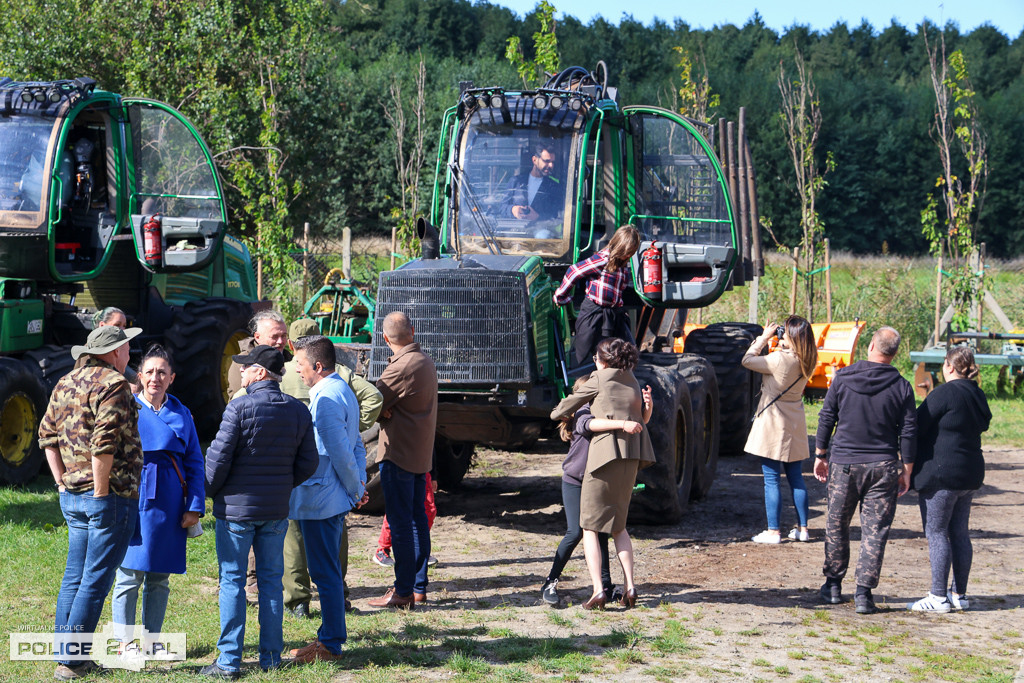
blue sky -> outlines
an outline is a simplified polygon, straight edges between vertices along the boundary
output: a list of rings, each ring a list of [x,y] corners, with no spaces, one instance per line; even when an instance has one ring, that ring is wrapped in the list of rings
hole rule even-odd
[[[598,15],[617,24],[627,12],[637,20],[649,25],[655,16],[671,24],[677,16],[694,28],[708,28],[722,24],[743,24],[758,10],[766,25],[779,31],[798,23],[819,30],[826,30],[839,21],[855,27],[865,19],[878,30],[885,29],[893,19],[912,30],[925,18],[939,24],[952,20],[958,24],[961,31],[967,32],[984,23],[990,23],[1012,39],[1024,32],[1024,0],[864,0],[854,1],[820,0],[816,2],[789,0],[730,0],[715,2],[666,2],[659,0],[550,0],[556,8],[556,19],[566,13],[586,23]],[[534,9],[540,0],[491,0],[492,3],[508,7],[522,16]]]

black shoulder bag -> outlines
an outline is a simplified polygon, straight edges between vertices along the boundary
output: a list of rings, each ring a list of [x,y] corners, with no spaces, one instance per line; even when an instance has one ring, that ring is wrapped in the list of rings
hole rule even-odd
[[[762,414],[785,394],[797,384],[803,377],[801,374],[793,383],[779,394],[762,409],[755,414],[751,419],[751,424]]]

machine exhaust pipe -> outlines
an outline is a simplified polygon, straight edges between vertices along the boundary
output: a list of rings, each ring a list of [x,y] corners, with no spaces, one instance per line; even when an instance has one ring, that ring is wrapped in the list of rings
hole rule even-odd
[[[435,259],[439,258],[439,234],[437,230],[429,221],[422,217],[417,219],[417,234],[421,242],[421,259]]]

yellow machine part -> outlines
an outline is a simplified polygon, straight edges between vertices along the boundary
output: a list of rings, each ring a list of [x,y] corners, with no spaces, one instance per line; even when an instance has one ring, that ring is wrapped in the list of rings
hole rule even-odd
[[[818,364],[806,388],[811,389],[826,390],[830,385],[835,374],[838,370],[851,364],[859,337],[866,325],[864,321],[811,324],[818,348]]]
[[[831,384],[833,377],[838,370],[851,364],[859,337],[866,325],[865,321],[839,322],[812,324],[812,329],[818,349],[818,362],[806,390],[827,390]],[[676,338],[673,344],[673,352],[684,353],[686,336],[693,330],[707,327],[704,325],[686,324],[682,335]],[[777,346],[777,339],[773,338],[770,342],[769,350],[774,351]]]

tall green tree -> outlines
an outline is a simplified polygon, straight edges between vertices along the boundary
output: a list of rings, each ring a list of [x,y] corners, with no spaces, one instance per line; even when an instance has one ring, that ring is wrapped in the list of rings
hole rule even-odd
[[[794,81],[787,78],[784,66],[780,63],[778,78],[778,85],[782,100],[781,118],[792,163],[797,195],[800,202],[800,226],[802,233],[800,249],[805,280],[805,301],[808,319],[814,320],[814,304],[813,273],[820,256],[820,246],[824,231],[824,224],[817,209],[817,202],[826,184],[824,174],[834,168],[833,157],[828,153],[823,170],[819,165],[817,154],[822,122],[821,108],[812,74],[805,62],[798,46],[794,56],[796,75]]]
[[[559,61],[557,51],[557,39],[555,33],[556,24],[554,18],[555,7],[546,0],[541,0],[536,9],[536,13],[541,28],[533,34],[534,59],[528,60],[524,56],[520,38],[516,36],[508,37],[505,56],[516,68],[518,74],[522,79],[525,88],[546,80],[545,73],[556,73],[559,69]]]
[[[941,172],[935,184],[940,196],[929,195],[927,204],[921,213],[922,229],[941,265],[946,255],[950,260],[946,266],[951,275],[947,278],[954,308],[953,326],[961,331],[969,328],[971,302],[977,298],[981,275],[973,269],[967,259],[977,249],[976,222],[983,201],[988,170],[986,149],[987,141],[979,120],[975,92],[971,85],[966,61],[961,50],[955,50],[947,56],[944,35],[940,35],[938,45],[932,47],[927,44],[931,79],[935,97],[935,118],[932,132],[939,154]]]

